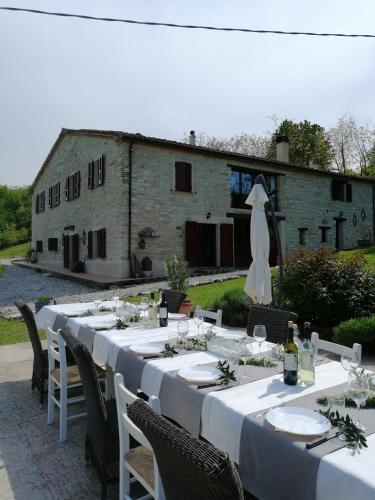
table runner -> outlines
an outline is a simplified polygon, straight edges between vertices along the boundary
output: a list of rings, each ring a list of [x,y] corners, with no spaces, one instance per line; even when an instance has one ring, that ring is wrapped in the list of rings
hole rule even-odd
[[[259,498],[273,500],[287,500],[292,499],[315,500],[316,494],[317,477],[321,458],[326,455],[346,446],[346,442],[336,438],[309,450],[305,448],[306,438],[275,431],[266,420],[265,415],[257,418],[251,413],[243,421],[241,432],[239,469],[241,481],[244,487]],[[347,383],[345,383],[316,392],[289,402],[286,406],[295,406],[313,410],[328,409],[317,404],[316,399],[321,395],[333,395],[345,391]],[[367,428],[365,435],[369,435],[375,432],[375,410],[361,410],[361,420]],[[346,408],[341,411],[342,415],[349,414],[354,421],[356,414],[356,408]],[[310,436],[307,440],[314,439]],[[362,453],[366,453],[365,449]]]

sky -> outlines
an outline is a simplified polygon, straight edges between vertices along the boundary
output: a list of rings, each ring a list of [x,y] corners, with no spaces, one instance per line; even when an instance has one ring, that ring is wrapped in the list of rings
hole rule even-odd
[[[189,30],[86,21],[0,11],[0,184],[23,185],[31,183],[62,128],[85,128],[119,130],[177,140],[190,130],[220,137],[229,136],[243,132],[262,134],[273,129],[272,116],[316,122],[329,129],[343,113],[352,113],[360,123],[375,119],[375,39],[327,38],[267,35]],[[4,0],[1,5],[152,21],[282,30],[375,33],[375,2],[371,0],[207,0],[88,0],[20,1]]]

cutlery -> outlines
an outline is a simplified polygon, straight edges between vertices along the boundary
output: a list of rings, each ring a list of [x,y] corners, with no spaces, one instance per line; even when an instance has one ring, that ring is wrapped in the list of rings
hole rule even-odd
[[[282,407],[286,405],[285,401],[283,404],[277,405],[273,407],[268,408],[261,412],[257,413],[253,415],[253,418],[258,418],[264,415],[269,411],[274,409]]]
[[[307,449],[311,449],[320,445],[328,441],[337,437],[343,433],[341,431],[337,431],[331,436],[326,436],[317,438],[306,443],[306,447]]]

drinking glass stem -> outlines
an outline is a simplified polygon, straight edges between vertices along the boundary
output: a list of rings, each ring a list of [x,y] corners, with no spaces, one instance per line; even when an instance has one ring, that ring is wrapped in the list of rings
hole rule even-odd
[[[357,404],[357,426],[361,425],[360,424],[360,404]]]

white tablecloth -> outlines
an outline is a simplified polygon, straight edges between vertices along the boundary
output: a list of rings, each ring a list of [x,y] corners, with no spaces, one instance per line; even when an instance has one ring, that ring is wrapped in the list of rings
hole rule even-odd
[[[221,391],[209,393],[204,399],[201,418],[202,436],[220,449],[228,452],[232,459],[238,462],[240,433],[243,418],[250,413],[260,411],[314,392],[343,383],[347,380],[347,374],[338,362],[330,362],[316,367],[316,384],[308,389],[295,386],[285,386],[280,375],[278,375]],[[353,457],[345,447],[322,458],[319,467],[316,500],[375,500],[375,434],[367,437],[368,449]],[[139,342],[165,340],[177,334],[176,322],[170,321],[167,328],[141,326],[120,330],[97,331],[94,340],[93,358],[96,362],[114,367],[118,351],[122,347]],[[212,362],[215,358],[211,353],[200,352],[168,359],[151,360],[147,363],[142,376],[141,387],[144,392],[150,395],[159,393],[161,381],[164,373],[181,367]],[[43,307],[36,317],[38,327],[45,328],[48,320],[52,326],[57,315],[69,311],[86,310],[94,304],[72,304]],[[67,323],[76,335],[82,325],[98,317],[86,317],[82,318],[70,318]],[[195,334],[197,329],[191,320],[189,334]],[[219,336],[225,329],[217,329]],[[262,350],[269,348],[265,344]]]

